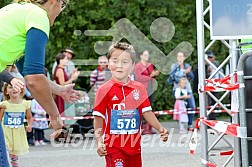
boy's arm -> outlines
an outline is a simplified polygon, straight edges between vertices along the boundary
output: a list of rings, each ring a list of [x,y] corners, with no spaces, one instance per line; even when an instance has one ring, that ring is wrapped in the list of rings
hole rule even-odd
[[[103,122],[103,118],[99,116],[94,116],[94,129],[95,137],[97,144],[97,154],[98,152],[99,156],[103,156],[107,155],[106,146],[104,144],[102,137]]]
[[[98,144],[99,143],[103,143],[102,136],[103,121],[103,118],[99,116],[94,116],[94,124],[95,138]]]
[[[158,130],[161,136],[161,138],[163,141],[167,141],[168,139],[168,130],[163,127],[162,126],[159,122],[156,117],[153,113],[152,111],[147,111],[143,113],[143,116],[147,122],[157,130]]]
[[[143,113],[143,116],[148,123],[151,123],[149,124],[155,128],[155,129],[159,131],[162,127],[162,126],[159,122],[156,117],[153,113],[152,111],[147,111]]]

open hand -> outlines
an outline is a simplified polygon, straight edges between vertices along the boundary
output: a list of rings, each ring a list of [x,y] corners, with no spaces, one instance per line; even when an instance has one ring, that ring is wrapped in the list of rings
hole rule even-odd
[[[24,88],[25,88],[25,85],[23,81],[17,78],[13,78],[10,82],[13,88],[13,90],[18,92],[19,91]]]
[[[74,84],[67,84],[69,85],[65,85],[60,88],[60,91],[59,96],[60,96],[67,102],[71,104],[76,103],[78,103],[76,102],[80,99],[78,91],[74,90],[73,91],[73,87],[76,85]]]

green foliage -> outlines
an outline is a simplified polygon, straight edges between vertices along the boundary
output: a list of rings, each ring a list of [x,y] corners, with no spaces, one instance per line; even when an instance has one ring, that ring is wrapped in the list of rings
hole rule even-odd
[[[94,45],[97,40],[111,40],[111,37],[88,37],[83,34],[80,36],[74,36],[74,30],[81,30],[82,34],[86,30],[107,30],[117,21],[122,18],[127,18],[133,23],[166,54],[173,50],[178,44],[184,41],[190,42],[194,48],[194,52],[187,61],[189,63],[193,66],[197,63],[196,30],[196,0],[179,0],[175,1],[159,0],[130,0],[126,1],[118,0],[101,0],[97,1],[93,0],[85,0],[81,1],[77,0],[71,0],[70,3],[65,10],[57,18],[54,25],[51,29],[49,42],[47,48],[46,67],[51,68],[54,61],[54,56],[64,48],[67,46],[71,46],[77,53],[77,59],[97,59],[98,55],[94,52]],[[160,17],[166,17],[172,21],[176,29],[173,39],[166,43],[158,43],[151,38],[150,32],[150,26],[153,21]],[[160,74],[157,78],[158,84],[158,88],[155,93],[154,110],[170,109],[173,108],[174,98],[173,100],[172,86],[168,86],[166,83],[167,75]],[[216,58],[220,61],[226,56],[226,50],[220,43],[216,43],[213,48],[220,56]],[[78,87],[86,88],[88,90],[90,89],[89,84],[89,77],[80,77],[77,82]],[[95,69],[95,66],[78,66],[79,70],[84,71],[89,71]],[[12,1],[10,0],[0,0],[0,8]],[[209,33],[206,33],[206,40],[209,41]]]

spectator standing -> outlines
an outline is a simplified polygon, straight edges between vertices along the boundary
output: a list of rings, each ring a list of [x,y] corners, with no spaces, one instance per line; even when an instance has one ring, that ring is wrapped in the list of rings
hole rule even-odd
[[[66,85],[73,82],[75,80],[76,80],[80,73],[79,71],[73,71],[71,75],[71,78],[69,79],[65,71],[65,66],[67,65],[68,59],[66,55],[62,53],[60,53],[56,55],[56,60],[57,64],[54,75],[54,78],[57,84],[62,85]],[[57,95],[56,94],[55,101],[56,103],[60,114],[62,114],[63,113],[65,109],[64,106],[64,102],[63,98]]]
[[[71,75],[74,71],[78,71],[74,64],[74,63],[70,60],[76,56],[72,48],[70,47],[66,47],[65,49],[60,52],[64,54],[65,54],[67,59],[68,59],[68,61],[64,68],[65,68],[65,71],[69,79],[71,76]],[[56,60],[53,65],[52,72],[52,76],[54,76],[55,71],[57,64]]]
[[[35,146],[46,145],[43,140],[44,140],[44,134],[43,130],[48,128],[48,123],[46,119],[46,113],[45,111],[34,98],[31,103],[31,112],[34,113],[33,117],[34,119],[32,124],[33,130],[34,128],[35,140],[34,144]],[[45,119],[43,120],[35,120],[37,119]]]
[[[135,76],[135,80],[142,83],[145,87],[147,91],[149,100],[150,100],[151,106],[153,102],[153,95],[155,87],[154,83],[155,79],[154,78],[159,75],[159,71],[154,69],[154,68],[153,64],[149,63],[149,60],[150,56],[148,51],[146,49],[140,56],[140,62],[139,62],[135,65],[134,72]],[[143,131],[144,129],[143,134],[155,134],[155,133],[152,129],[151,125],[146,122],[142,125]]]
[[[195,101],[190,83],[190,81],[193,81],[194,77],[193,73],[191,69],[192,68],[190,64],[186,63],[184,63],[185,58],[185,54],[183,52],[179,51],[177,54],[177,62],[171,65],[171,70],[170,75],[169,77],[173,84],[173,90],[175,93],[176,88],[179,87],[178,83],[182,77],[186,77],[187,79],[187,83],[185,88],[188,92],[188,95],[190,95],[190,99],[186,99],[187,104],[188,102],[188,107],[192,109],[193,110],[195,110],[196,106],[195,105]],[[191,131],[193,130],[193,125],[194,115],[196,114],[191,113],[189,114],[188,115],[188,130]]]
[[[215,70],[219,65],[220,64],[216,61],[216,57],[214,52],[212,51],[207,51],[206,54],[211,64],[207,63],[208,64],[207,67],[207,75],[205,76],[209,77],[215,73],[217,71]],[[208,106],[214,105],[215,103],[215,102],[209,95],[207,99],[208,101]],[[219,79],[223,78],[218,71],[211,79]],[[216,120],[216,114],[214,113],[210,113],[208,117],[211,120]],[[220,97],[219,92],[211,92],[218,100]],[[219,71],[223,73],[223,70],[222,69]]]
[[[187,131],[184,124],[187,123],[188,123],[188,117],[187,113],[186,104],[187,102],[185,100],[190,98],[190,96],[185,88],[187,83],[187,79],[185,78],[181,78],[178,84],[179,86],[176,88],[175,93],[174,95],[176,100],[174,106],[174,110],[173,119],[178,121],[179,123],[179,132],[183,134],[183,133],[187,133]]]
[[[107,73],[111,73],[110,72],[107,67],[108,67],[108,58],[105,56],[100,56],[98,59],[98,67],[94,70],[91,72],[90,77],[90,85],[94,91],[94,95],[95,95],[98,88],[105,82]]]

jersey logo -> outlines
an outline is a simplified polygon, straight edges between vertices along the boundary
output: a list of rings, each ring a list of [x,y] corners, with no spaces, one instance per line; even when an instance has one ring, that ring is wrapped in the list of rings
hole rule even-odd
[[[134,90],[132,91],[133,95],[133,96],[135,100],[139,100],[140,96],[140,92],[138,90]]]
[[[114,101],[119,100],[117,96],[115,94],[111,100]]]
[[[121,159],[117,159],[113,162],[115,162],[115,167],[123,167],[124,165],[123,164],[123,160]]]
[[[120,103],[118,104],[113,104],[113,109],[116,110],[124,110],[125,108],[125,103]]]

